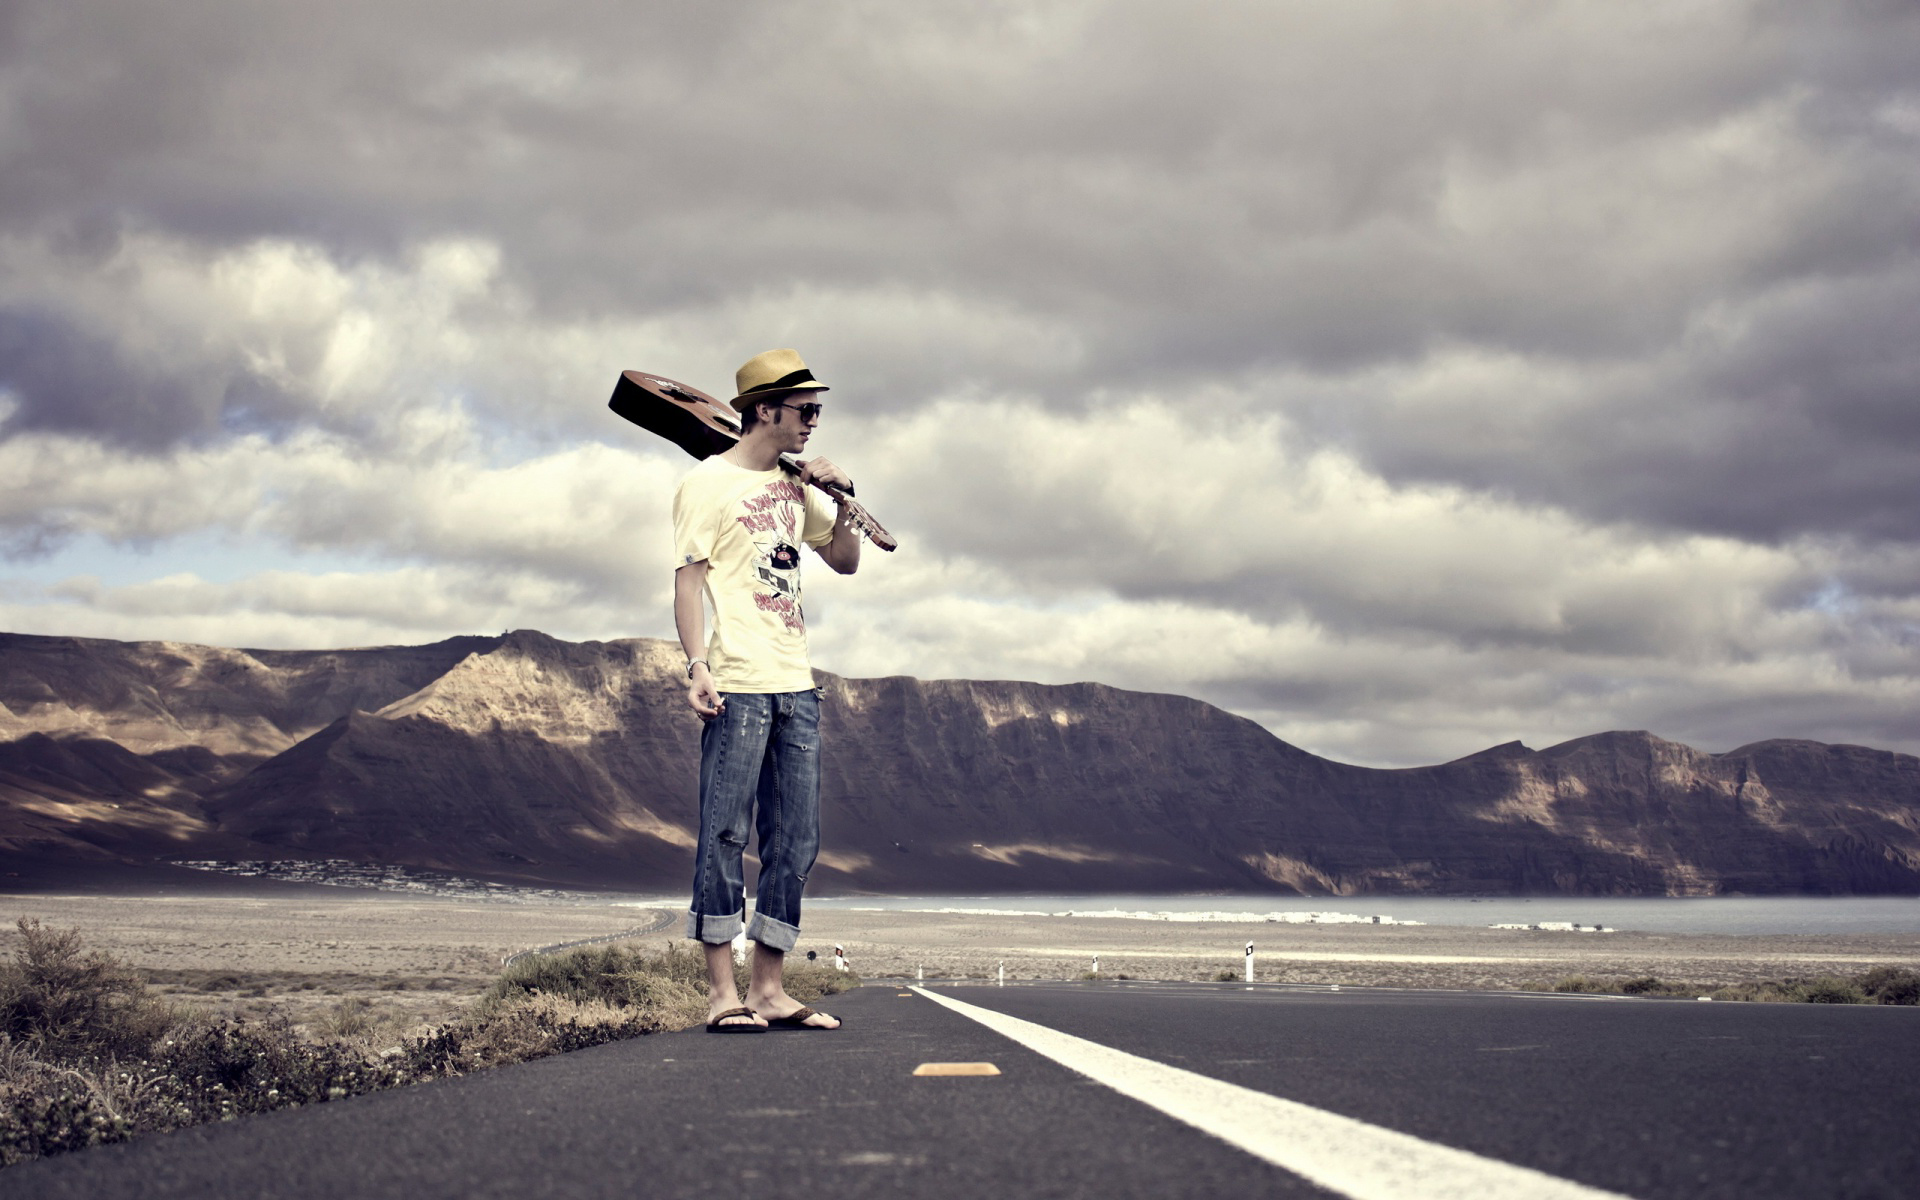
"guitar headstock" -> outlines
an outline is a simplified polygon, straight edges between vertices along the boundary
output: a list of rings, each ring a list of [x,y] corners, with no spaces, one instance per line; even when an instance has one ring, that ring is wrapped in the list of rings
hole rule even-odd
[[[815,480],[813,485],[831,496],[846,513],[849,524],[881,550],[890,552],[897,549],[898,542],[865,508],[854,499],[850,491]],[[795,460],[782,456],[779,461],[783,470],[797,478],[801,473],[801,468]]]
[[[844,510],[849,524],[881,550],[891,552],[897,548],[898,542],[863,506],[839,489],[822,487],[831,494]]]
[[[855,501],[848,499],[844,501],[848,513],[849,521],[855,529],[881,550],[889,552],[896,550],[899,542],[872,517],[870,513]]]

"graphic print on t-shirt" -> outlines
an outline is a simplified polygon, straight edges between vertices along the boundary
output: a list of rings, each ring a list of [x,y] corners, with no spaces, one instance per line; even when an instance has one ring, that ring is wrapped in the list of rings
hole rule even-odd
[[[805,515],[805,495],[800,485],[789,480],[778,480],[768,483],[759,493],[743,498],[737,521],[744,527],[754,547],[754,600],[761,609],[777,613],[789,629],[804,630],[804,620],[800,603],[800,558],[801,524]]]

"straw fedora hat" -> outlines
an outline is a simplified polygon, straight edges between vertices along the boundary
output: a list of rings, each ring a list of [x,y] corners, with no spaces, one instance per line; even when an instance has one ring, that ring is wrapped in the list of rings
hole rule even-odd
[[[826,385],[817,381],[797,352],[791,349],[774,349],[755,355],[736,371],[736,396],[730,403],[738,411],[744,412],[747,407],[763,399],[769,399],[780,393],[799,390],[829,390]]]

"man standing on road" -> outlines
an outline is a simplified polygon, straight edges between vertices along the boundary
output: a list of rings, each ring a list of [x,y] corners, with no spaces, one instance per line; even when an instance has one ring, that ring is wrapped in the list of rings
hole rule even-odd
[[[801,461],[797,477],[781,467],[781,455],[802,453],[821,416],[821,385],[793,349],[761,353],[738,369],[733,407],[741,414],[743,436],[728,452],[704,460],[682,480],[674,499],[675,625],[688,662],[688,703],[703,721],[700,778],[701,817],[688,936],[704,943],[710,981],[709,1032],[839,1028],[839,1020],[807,1008],[785,993],[782,960],[798,939],[802,890],[818,849],[819,703],[808,657],[800,584],[800,545],[812,546],[834,571],[849,575],[858,568],[861,542],[844,509],[831,513],[814,479],[851,489],[847,475],[823,457]],[[753,922],[744,931],[753,944],[750,988],[743,1002],[736,992],[730,943],[743,929],[743,855],[749,826],[757,827],[760,863]],[[704,631],[708,604],[715,615],[711,640]]]

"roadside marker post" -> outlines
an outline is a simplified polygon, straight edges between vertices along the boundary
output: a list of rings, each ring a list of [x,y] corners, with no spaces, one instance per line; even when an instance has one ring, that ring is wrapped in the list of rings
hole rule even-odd
[[[1245,959],[1244,974],[1245,982],[1251,984],[1255,979],[1255,971],[1254,944],[1251,940],[1245,944]]]
[[[998,986],[1004,987],[1005,981],[1005,975],[1004,960],[998,964]]]
[[[1097,954],[1092,957],[1092,972],[1096,977],[1099,973],[1099,959]]]

